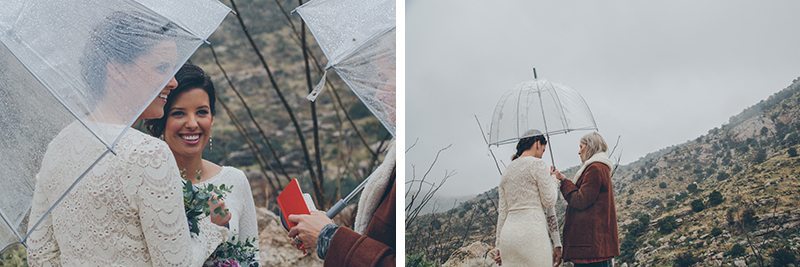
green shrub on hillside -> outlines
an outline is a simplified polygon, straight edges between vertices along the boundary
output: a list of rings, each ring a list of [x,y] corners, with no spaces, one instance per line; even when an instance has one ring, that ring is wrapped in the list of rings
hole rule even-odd
[[[692,183],[687,186],[687,191],[690,193],[694,193],[698,191],[698,187],[696,183]]]
[[[793,264],[797,265],[798,261],[796,254],[792,250],[785,248],[781,248],[771,252],[770,256],[772,259],[772,266],[788,266],[789,264]]]
[[[709,198],[708,202],[710,206],[715,206],[720,204],[725,201],[721,193],[720,192],[716,190],[709,194]]]
[[[683,267],[688,267],[694,265],[694,264],[699,262],[701,260],[696,257],[690,252],[686,252],[680,255],[675,259],[674,266]]]
[[[657,223],[658,231],[663,234],[668,234],[674,231],[678,226],[678,225],[674,216],[671,215],[664,218]]]
[[[759,149],[755,154],[753,159],[755,163],[763,163],[767,158],[766,150],[762,149]]]
[[[719,172],[716,178],[718,181],[722,181],[727,179],[731,176],[726,172]]]
[[[432,267],[436,266],[436,264],[432,262],[425,259],[425,255],[420,253],[421,254],[412,254],[407,256],[406,261],[406,266],[411,267]]]
[[[721,233],[722,235],[722,231],[719,227],[715,227],[711,230],[710,234],[715,237],[720,235]]]
[[[698,199],[696,199],[691,202],[691,207],[694,212],[699,212],[705,209],[705,205],[702,200]]]
[[[741,222],[744,227],[748,229],[752,229],[756,226],[758,222],[758,218],[755,213],[755,212],[752,208],[748,208],[742,213],[741,218]]]
[[[746,251],[745,247],[739,244],[734,244],[725,254],[725,255],[733,258],[738,257],[745,255]]]
[[[621,250],[620,260],[624,262],[632,262],[636,251],[642,246],[642,241],[640,237],[646,233],[650,222],[651,218],[648,214],[640,213],[634,217],[638,218],[636,221],[625,226],[624,229],[626,233],[620,245],[620,252]]]

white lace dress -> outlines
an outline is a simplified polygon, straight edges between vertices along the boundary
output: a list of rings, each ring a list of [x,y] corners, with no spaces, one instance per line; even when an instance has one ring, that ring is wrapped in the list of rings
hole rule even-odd
[[[55,207],[28,239],[28,263],[33,266],[201,266],[205,260],[228,235],[227,228],[213,225],[207,216],[200,224],[200,235],[191,238],[183,205],[182,183],[177,166],[170,150],[164,142],[144,134],[134,129],[128,129],[115,147],[116,155],[108,153],[93,167],[59,205]],[[77,176],[75,164],[95,161],[98,147],[90,135],[75,133],[86,130],[76,124],[72,124],[63,130],[49,145],[38,174],[29,223],[31,227]]]
[[[555,207],[558,195],[556,179],[547,172],[545,163],[540,159],[533,157],[527,156],[518,158],[510,163],[502,177],[499,189],[499,204],[498,219],[496,231],[496,247],[500,249],[503,266],[544,266],[549,267],[553,265],[552,256],[552,248],[561,246],[560,236],[558,231]]]
[[[230,237],[243,241],[250,238],[255,238],[254,244],[258,247],[258,229],[256,213],[253,196],[249,182],[244,173],[240,170],[232,167],[224,166],[220,172],[208,180],[194,185],[201,186],[208,184],[233,186],[231,192],[225,195],[224,201],[226,206],[231,212],[231,218],[229,225],[231,233]],[[260,251],[256,256],[256,261],[260,260],[258,254],[265,253],[264,251]]]

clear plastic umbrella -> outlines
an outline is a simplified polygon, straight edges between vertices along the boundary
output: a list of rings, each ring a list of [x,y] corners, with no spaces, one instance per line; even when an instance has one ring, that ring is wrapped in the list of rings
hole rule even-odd
[[[535,79],[520,84],[503,94],[495,107],[489,131],[489,145],[497,146],[516,142],[522,138],[529,137],[524,135],[529,129],[536,129],[542,131],[549,139],[549,135],[562,134],[580,130],[597,130],[597,125],[589,107],[581,95],[571,88],[543,79]],[[552,161],[552,149],[547,149],[550,151]]]
[[[314,102],[324,87],[328,69],[334,69],[337,73],[391,134],[395,135],[395,103],[396,73],[395,58],[396,53],[395,24],[395,0],[314,0],[299,7],[295,10],[306,23],[328,60],[323,78],[306,98]],[[362,190],[369,179],[367,178],[344,198],[336,203],[326,214],[332,218],[344,208],[348,202]]]
[[[337,73],[376,117],[380,120],[387,130],[394,135],[395,129],[395,0],[314,0],[299,7],[295,10],[307,24],[327,58],[326,72],[320,82],[307,98],[312,101],[317,98],[324,86],[327,69],[334,69]]]
[[[28,222],[35,227],[63,198],[100,159],[113,156],[115,143],[163,88],[177,70],[219,25],[230,10],[216,0],[182,1],[144,0],[57,0],[51,1],[7,0],[0,11],[0,127],[0,194],[0,249],[17,242],[23,243],[34,229],[27,229]],[[28,216],[39,173],[44,164],[56,164],[60,171],[53,174],[59,185],[51,188],[59,198],[48,200],[50,209],[39,216]],[[54,149],[69,150],[72,156],[55,158],[47,153]]]

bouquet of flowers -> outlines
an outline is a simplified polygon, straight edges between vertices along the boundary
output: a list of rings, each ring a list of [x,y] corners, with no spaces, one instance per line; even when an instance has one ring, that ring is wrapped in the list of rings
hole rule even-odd
[[[199,220],[209,215],[212,211],[210,210],[209,201],[210,199],[214,204],[215,202],[223,199],[225,194],[231,192],[232,186],[221,185],[218,187],[212,184],[208,184],[202,187],[193,185],[191,182],[184,179],[183,195],[185,211],[187,218],[189,228],[191,233],[195,235],[199,234]],[[217,207],[213,212],[218,215],[225,216],[227,211],[223,210],[221,207]],[[199,171],[197,174],[197,179],[199,179],[200,173]],[[185,175],[182,170],[181,174],[185,179]],[[217,198],[213,199],[215,195]]]
[[[237,241],[234,236],[230,241],[225,242],[218,247],[204,264],[205,267],[237,267],[241,266],[254,267],[258,267],[259,263],[254,259],[259,250],[254,242],[255,242],[255,238],[245,239],[244,241],[240,240]]]

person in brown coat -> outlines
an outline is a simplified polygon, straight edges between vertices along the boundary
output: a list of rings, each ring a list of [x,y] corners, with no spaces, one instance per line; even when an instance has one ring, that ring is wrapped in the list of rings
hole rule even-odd
[[[563,261],[570,261],[577,266],[612,266],[614,257],[620,255],[617,223],[611,174],[611,163],[606,153],[607,145],[599,133],[593,132],[582,137],[579,146],[579,153],[582,163],[573,180],[570,180],[553,167],[552,172],[560,182],[560,190],[567,203],[567,209],[565,215],[563,233]]]
[[[290,215],[288,220],[298,224],[289,230],[289,236],[302,243],[305,249],[315,249],[319,258],[324,260],[324,266],[395,266],[395,241],[396,237],[395,204],[396,194],[394,146],[392,144],[383,163],[370,175],[370,179],[360,197],[355,223],[353,230],[343,226],[338,226],[321,211],[313,212],[309,215]]]

